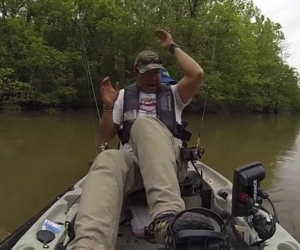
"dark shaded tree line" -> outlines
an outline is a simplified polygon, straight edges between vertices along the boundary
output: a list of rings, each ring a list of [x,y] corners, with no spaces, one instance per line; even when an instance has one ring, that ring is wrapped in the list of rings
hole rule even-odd
[[[180,78],[181,74],[172,56],[159,48],[153,33],[156,28],[163,28],[169,30],[178,44],[195,58],[204,67],[207,89],[200,89],[191,107],[194,111],[202,109],[206,92],[208,91],[208,111],[257,112],[268,112],[300,108],[299,74],[284,61],[282,44],[285,38],[280,25],[263,16],[250,0],[141,0],[137,1],[126,0],[0,0],[0,107],[16,105],[26,108],[69,107],[84,107],[89,105],[89,90],[86,72],[87,62],[96,91],[103,76],[110,75],[113,81],[119,81],[122,87],[132,82],[132,64],[136,54],[146,48],[155,49],[162,55],[164,62],[173,78]],[[87,57],[85,61],[85,50]]]

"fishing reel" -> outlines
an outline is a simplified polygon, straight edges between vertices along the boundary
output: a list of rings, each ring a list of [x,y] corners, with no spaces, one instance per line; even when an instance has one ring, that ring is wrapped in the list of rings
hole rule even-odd
[[[260,162],[255,162],[240,167],[234,170],[234,175],[232,199],[232,226],[234,231],[238,234],[243,235],[245,241],[245,233],[247,227],[254,229],[260,239],[260,241],[251,244],[258,245],[264,241],[272,237],[276,230],[276,213],[275,208],[272,203],[270,199],[268,198],[268,194],[263,191],[260,186],[261,181],[265,178],[265,171]],[[236,223],[235,219],[238,217],[244,217],[244,219],[248,225],[244,225],[245,231],[239,234],[236,229]],[[272,216],[262,205],[263,199],[267,199],[271,203],[274,213]]]
[[[205,149],[202,147],[200,147],[200,137],[199,135],[197,139],[197,143],[196,147],[192,147],[188,148],[186,147],[182,147],[180,150],[180,155],[182,160],[186,162],[190,161],[192,162],[201,159],[205,152]]]
[[[205,152],[205,149],[202,147],[193,147],[189,148],[181,148],[180,151],[180,155],[182,160],[186,162],[191,161],[193,161],[201,159]]]
[[[108,144],[109,143],[106,142],[102,143],[97,147],[97,151],[100,153],[101,153],[106,150],[108,149]]]

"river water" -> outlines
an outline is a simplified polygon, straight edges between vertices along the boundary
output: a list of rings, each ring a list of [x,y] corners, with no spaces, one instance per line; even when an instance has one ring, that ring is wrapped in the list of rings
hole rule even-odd
[[[59,194],[74,183],[88,171],[90,165],[97,153],[96,148],[98,137],[96,117],[92,117],[91,112],[68,112],[53,114],[29,113],[0,113],[0,210],[0,241],[31,217]],[[200,115],[189,115],[184,118],[190,123],[188,127],[194,134],[190,145],[194,145],[201,126],[201,143],[207,150],[202,160],[232,181],[234,168],[250,162],[261,161],[266,171],[266,178],[261,185],[268,192],[275,203],[281,224],[299,241],[300,237],[300,198],[298,191],[300,187],[300,116],[293,114],[284,115],[206,115],[202,125]],[[116,144],[115,140],[112,145]]]

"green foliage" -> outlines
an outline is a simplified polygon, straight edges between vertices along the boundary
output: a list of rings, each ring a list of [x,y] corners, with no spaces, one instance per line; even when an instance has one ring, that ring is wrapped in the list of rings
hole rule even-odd
[[[30,94],[31,88],[29,84],[14,79],[14,70],[10,68],[0,68],[0,102],[2,105],[6,105],[8,106],[12,104],[18,104],[22,102],[28,101],[28,98]]]
[[[178,44],[198,61],[205,70],[205,81],[208,87],[208,110],[213,111],[254,112],[270,112],[288,109],[300,109],[299,73],[286,64],[282,56],[284,51],[281,45],[285,38],[280,25],[263,16],[250,0],[120,0],[32,0],[20,1],[4,0],[0,6],[0,106],[12,104],[33,107],[80,107],[89,105],[89,83],[86,70],[88,64],[95,91],[103,77],[110,75],[113,81],[120,81],[121,88],[132,82],[132,63],[137,53],[147,48],[159,51],[163,58],[166,66],[173,77],[179,79],[182,75],[173,56],[159,48],[153,33],[156,28],[163,28],[169,30]],[[194,104],[193,110],[202,109],[206,93],[205,89],[200,89]]]
[[[31,105],[33,102],[35,105],[56,106],[63,104],[63,100],[69,100],[70,92],[75,97],[76,90],[71,91],[68,89],[72,88],[73,80],[72,64],[77,63],[80,59],[77,53],[72,53],[68,51],[60,51],[53,47],[46,45],[44,40],[40,33],[34,29],[34,26],[29,23],[23,18],[16,18],[8,17],[2,21],[5,25],[1,26],[2,58],[0,67],[8,67],[14,71],[9,73],[16,83],[23,82],[30,89],[30,93],[25,98],[11,98],[10,102],[16,102],[21,105]],[[69,93],[67,99],[60,94],[66,87],[65,93]],[[8,84],[6,80],[4,84]]]

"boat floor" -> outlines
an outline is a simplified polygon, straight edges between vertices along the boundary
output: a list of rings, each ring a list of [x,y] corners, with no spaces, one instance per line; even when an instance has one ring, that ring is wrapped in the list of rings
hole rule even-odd
[[[132,233],[130,225],[125,225],[127,226],[120,226],[116,246],[116,250],[138,250],[142,249],[144,250],[148,250],[165,249],[163,248],[158,248],[158,245],[155,243],[151,243],[148,241],[142,238],[136,238]]]

